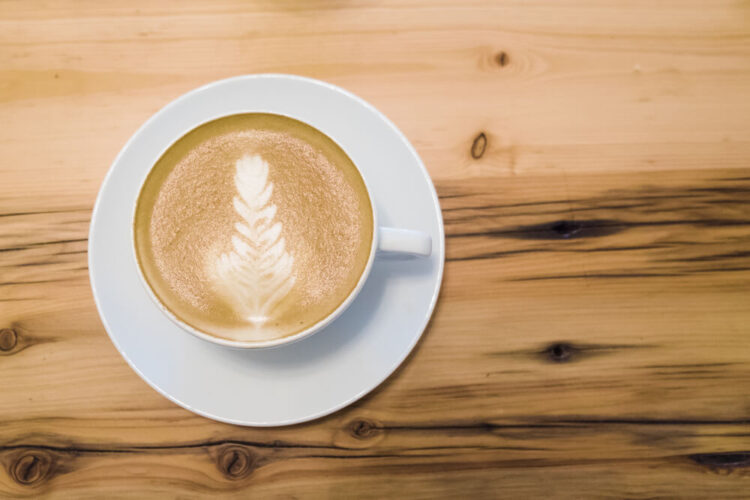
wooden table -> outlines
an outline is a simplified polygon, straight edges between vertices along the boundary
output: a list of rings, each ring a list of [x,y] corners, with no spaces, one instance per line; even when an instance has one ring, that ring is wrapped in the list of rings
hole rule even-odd
[[[0,15],[0,497],[198,497],[225,493],[242,498],[434,498],[623,497],[748,498],[750,489],[750,4],[729,0],[346,1],[2,2]],[[87,230],[96,193],[116,153],[144,120],[176,96],[212,80],[258,71],[296,73],[326,80],[356,92],[386,113],[410,138],[427,165],[440,195],[447,231],[447,262],[441,298],[432,323],[417,349],[400,370],[365,400],[318,422],[279,429],[250,429],[215,423],[177,407],[149,388],[124,362],[107,337],[94,306],[87,273]]]

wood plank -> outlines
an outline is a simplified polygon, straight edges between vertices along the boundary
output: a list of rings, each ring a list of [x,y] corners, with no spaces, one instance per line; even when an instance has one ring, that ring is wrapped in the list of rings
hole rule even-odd
[[[314,498],[455,497],[743,498],[750,469],[750,229],[750,43],[748,5],[732,1],[482,1],[254,2],[133,2],[123,4],[96,2],[3,2],[0,15],[0,191],[0,496],[118,497],[247,495]],[[160,397],[131,371],[111,344],[96,313],[88,282],[86,247],[90,212],[100,183],[116,153],[144,120],[174,97],[212,80],[249,72],[290,72],[321,78],[355,91],[387,114],[415,144],[436,183],[445,219],[448,258],[440,301],[428,331],[407,363],[375,392],[353,406],[317,422],[279,429],[244,429],[199,418]]]

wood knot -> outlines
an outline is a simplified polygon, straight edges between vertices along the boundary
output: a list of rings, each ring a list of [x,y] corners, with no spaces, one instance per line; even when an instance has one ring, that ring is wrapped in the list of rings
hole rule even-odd
[[[750,467],[750,451],[743,451],[741,452],[709,453],[701,454],[695,454],[688,456],[691,460],[700,465],[716,469],[732,469]]]
[[[487,138],[485,133],[481,132],[473,141],[470,151],[471,157],[475,159],[480,159],[484,155],[487,145]]]
[[[55,341],[56,339],[52,337],[33,336],[29,334],[27,329],[23,327],[20,323],[14,322],[4,328],[0,328],[0,356],[8,356],[15,355],[26,349],[38,344],[42,344]]]
[[[382,426],[381,426],[375,422],[365,419],[359,419],[352,421],[349,425],[349,430],[352,436],[360,440],[365,440],[374,438],[382,433]]]
[[[548,359],[554,362],[561,363],[570,361],[577,349],[568,343],[555,343],[546,348],[544,351]]]
[[[248,448],[237,445],[231,445],[224,448],[220,451],[218,456],[217,465],[222,474],[228,478],[234,480],[241,479],[248,476],[256,467],[257,460],[253,453]]]
[[[504,51],[502,51],[497,54],[496,53],[495,59],[496,63],[501,67],[504,67],[508,65],[510,61],[509,55]]]
[[[571,237],[577,233],[580,232],[583,227],[583,225],[574,221],[569,221],[563,220],[554,223],[550,226],[550,230],[557,234],[561,237],[566,239]]]
[[[627,224],[614,220],[600,219],[574,220],[561,220],[553,222],[547,222],[539,224],[518,226],[508,233],[509,237],[525,240],[553,240],[606,237],[626,230]]]
[[[17,345],[18,337],[17,333],[14,329],[10,328],[4,328],[0,330],[0,350],[6,352],[11,350]]]
[[[11,464],[9,468],[9,474],[13,480],[20,484],[27,486],[35,486],[43,482],[50,477],[52,472],[53,460],[51,456],[41,450],[23,452]]]

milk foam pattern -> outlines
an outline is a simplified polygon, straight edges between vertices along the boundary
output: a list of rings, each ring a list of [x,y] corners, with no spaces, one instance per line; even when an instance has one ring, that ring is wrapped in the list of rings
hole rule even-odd
[[[278,208],[270,201],[274,185],[268,179],[269,165],[260,155],[244,155],[236,163],[235,185],[237,193],[233,200],[234,209],[242,220],[234,225],[236,232],[231,239],[233,250],[220,255],[215,264],[216,284],[237,314],[254,325],[260,326],[273,318],[274,310],[293,287],[296,279],[294,273],[294,258],[286,249],[282,223],[274,220]]]

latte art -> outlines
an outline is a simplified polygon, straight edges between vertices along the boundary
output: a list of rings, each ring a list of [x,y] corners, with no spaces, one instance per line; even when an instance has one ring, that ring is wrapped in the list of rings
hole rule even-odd
[[[140,191],[134,219],[134,244],[139,268],[149,290],[168,313],[194,329],[216,337],[244,341],[270,340],[298,333],[325,319],[345,301],[358,283],[369,261],[373,239],[373,213],[367,190],[357,168],[337,144],[315,128],[290,118],[272,114],[248,113],[221,118],[197,127],[175,142],[154,164]]]
[[[285,241],[282,235],[282,223],[273,221],[278,208],[270,200],[274,184],[268,181],[268,164],[258,155],[245,156],[237,161],[235,180],[238,196],[234,197],[233,206],[243,220],[234,224],[237,234],[232,236],[233,251],[221,255],[214,265],[218,288],[239,315],[256,326],[265,324],[280,301],[289,293],[295,282],[293,269],[294,259],[285,249]]]

